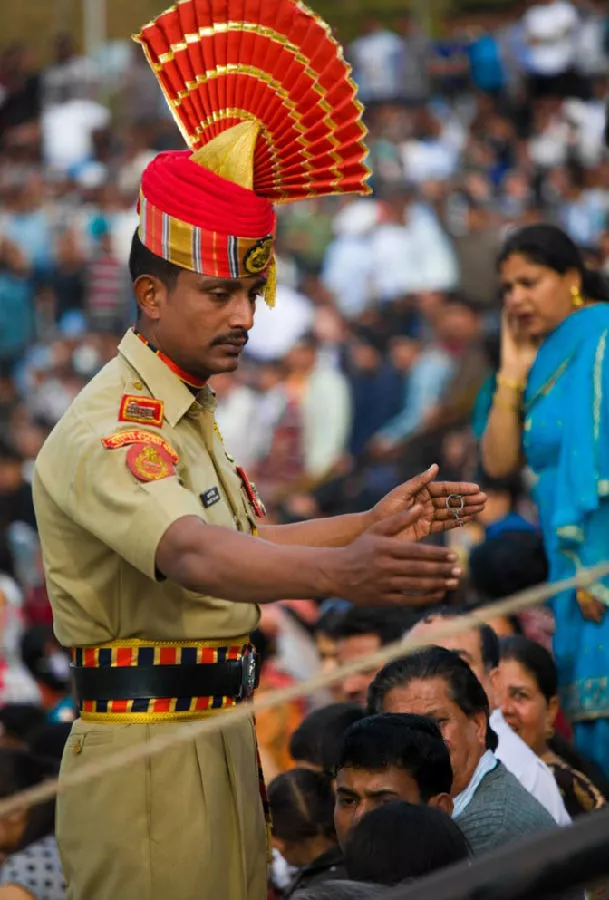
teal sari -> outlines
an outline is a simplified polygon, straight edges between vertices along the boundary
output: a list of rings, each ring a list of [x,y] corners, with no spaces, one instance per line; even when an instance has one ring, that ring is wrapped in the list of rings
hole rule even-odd
[[[537,506],[549,564],[551,582],[572,576],[578,569],[609,561],[609,305],[600,303],[572,313],[541,345],[527,382],[523,442],[526,460],[535,477],[533,497]],[[575,726],[576,741],[580,749],[609,771],[609,609],[600,625],[585,618],[578,604],[575,590],[559,592],[551,602],[557,624],[554,645],[563,707]],[[588,589],[599,600],[609,607],[609,576]]]

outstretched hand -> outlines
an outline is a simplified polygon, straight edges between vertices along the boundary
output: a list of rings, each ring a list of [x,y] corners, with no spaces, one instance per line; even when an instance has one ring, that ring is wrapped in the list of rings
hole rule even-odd
[[[333,593],[359,605],[426,605],[442,598],[447,591],[456,588],[461,571],[458,566],[456,554],[447,549],[404,540],[403,536],[416,523],[422,512],[421,505],[415,504],[408,509],[401,510],[378,521],[361,534],[355,541],[340,549],[333,555],[330,574]]]
[[[454,528],[470,520],[482,511],[486,503],[487,497],[476,484],[467,482],[450,482],[434,481],[440,469],[434,464],[429,469],[397,487],[376,504],[371,513],[376,521],[380,521],[397,513],[410,508],[416,504],[421,507],[421,515],[404,529],[399,537],[411,541],[419,541],[431,535]],[[463,499],[463,509],[459,510],[459,518],[447,505],[447,498],[452,495],[460,495]]]

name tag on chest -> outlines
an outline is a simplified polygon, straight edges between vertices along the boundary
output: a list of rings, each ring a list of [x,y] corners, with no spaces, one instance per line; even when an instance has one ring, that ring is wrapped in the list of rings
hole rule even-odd
[[[221,498],[220,492],[218,487],[214,486],[201,494],[200,497],[203,506],[207,509],[219,502]]]

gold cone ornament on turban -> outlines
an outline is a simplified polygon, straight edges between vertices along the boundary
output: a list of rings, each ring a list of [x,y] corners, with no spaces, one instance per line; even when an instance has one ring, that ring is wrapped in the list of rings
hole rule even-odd
[[[148,24],[137,35],[190,151],[160,154],[144,173],[140,206],[140,237],[149,249],[172,262],[206,275],[237,277],[267,272],[267,302],[274,303],[274,203],[342,193],[369,194],[362,108],[341,49],[326,23],[298,0],[182,0]]]

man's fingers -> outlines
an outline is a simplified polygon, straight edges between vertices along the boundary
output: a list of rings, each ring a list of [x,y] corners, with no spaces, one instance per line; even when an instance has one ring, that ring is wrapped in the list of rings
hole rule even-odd
[[[431,593],[444,592],[452,590],[458,586],[458,579],[453,579],[445,580],[441,578],[433,577],[396,576],[383,585],[384,592],[414,594],[427,594]]]
[[[467,509],[473,506],[485,505],[488,499],[487,495],[481,491],[475,494],[462,496],[463,504],[463,508]],[[448,497],[457,497],[462,495],[449,495],[446,497],[436,497],[432,498],[432,503],[435,510],[442,510],[447,508],[446,504]],[[451,500],[451,506],[456,506],[461,505]]]
[[[422,560],[428,560],[436,564],[441,563],[455,563],[458,557],[456,553],[446,548],[415,542],[408,542],[399,540],[389,539],[382,543],[382,550],[390,557],[397,560],[409,560],[413,561]]]
[[[439,472],[439,465],[434,464],[425,471],[414,477],[402,486],[407,488],[410,495],[415,496],[424,488],[430,486]]]
[[[421,505],[417,504],[407,510],[402,510],[394,515],[386,518],[375,524],[369,531],[375,534],[386,537],[396,537],[404,530],[412,526],[420,517],[423,510]]]
[[[448,561],[441,562],[423,559],[407,559],[391,558],[385,565],[385,571],[390,576],[408,576],[414,578],[431,577],[435,577],[439,580],[449,580],[458,579],[462,573],[460,567],[452,561]]]
[[[456,510],[439,507],[434,510],[434,522],[454,521],[458,520],[455,512],[459,513],[460,518],[465,520],[473,517],[484,510],[486,504],[482,503],[467,505],[462,509],[456,508]]]
[[[466,482],[434,482],[429,489],[433,498],[446,498],[451,495],[461,495],[465,497],[481,493],[480,488],[477,484]]]

